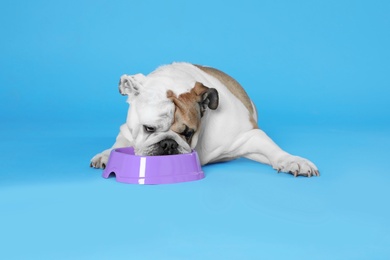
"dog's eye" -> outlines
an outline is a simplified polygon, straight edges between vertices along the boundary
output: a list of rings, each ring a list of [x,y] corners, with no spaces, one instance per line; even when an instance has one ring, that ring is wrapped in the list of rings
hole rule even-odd
[[[154,127],[144,125],[143,127],[144,127],[145,132],[150,133],[154,133],[156,130],[156,128]]]
[[[192,137],[195,131],[193,129],[189,129],[187,125],[185,129],[182,133],[182,135],[186,138],[187,142],[188,140],[189,142]]]
[[[187,141],[191,139],[194,133],[194,130],[188,130],[190,131],[186,132],[185,137],[187,140]]]

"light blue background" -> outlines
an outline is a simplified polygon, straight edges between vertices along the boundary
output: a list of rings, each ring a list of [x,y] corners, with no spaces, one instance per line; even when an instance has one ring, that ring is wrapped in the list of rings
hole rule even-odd
[[[390,1],[30,1],[2,0],[0,4],[0,160],[2,168],[0,175],[0,259],[390,259],[389,161],[390,131],[389,79],[390,65]],[[261,127],[279,144],[288,151],[309,158],[317,164],[322,174],[320,178],[295,178],[286,174],[277,174],[270,167],[242,159],[203,167],[207,177],[202,181],[172,185],[148,186],[127,185],[100,178],[101,171],[88,168],[89,160],[96,153],[111,146],[127,111],[126,99],[118,94],[117,83],[121,74],[148,73],[158,66],[174,61],[187,61],[216,67],[235,77],[246,89],[258,107]]]

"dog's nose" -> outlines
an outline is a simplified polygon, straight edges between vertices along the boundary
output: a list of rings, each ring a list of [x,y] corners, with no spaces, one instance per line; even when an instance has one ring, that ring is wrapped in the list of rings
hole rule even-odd
[[[165,139],[160,142],[160,147],[162,148],[164,156],[165,155],[179,154],[178,153],[178,149],[177,151],[178,146],[177,142],[171,139]]]

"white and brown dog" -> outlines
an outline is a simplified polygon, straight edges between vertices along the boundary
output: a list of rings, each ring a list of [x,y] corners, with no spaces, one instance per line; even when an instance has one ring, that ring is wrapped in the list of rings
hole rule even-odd
[[[91,167],[98,168],[105,168],[111,150],[115,148],[133,146],[137,155],[166,155],[188,153],[193,149],[197,151],[202,165],[209,163],[225,161],[240,157],[245,157],[263,163],[271,165],[275,170],[291,173],[295,176],[319,176],[319,172],[314,164],[308,160],[285,152],[268,137],[257,125],[257,115],[255,107],[244,90],[236,80],[222,72],[214,68],[184,63],[175,63],[160,67],[153,72],[146,76],[141,74],[122,76],[119,83],[119,90],[122,95],[127,95],[130,106],[128,112],[126,123],[122,125],[113,147],[102,152],[93,157],[91,161]]]

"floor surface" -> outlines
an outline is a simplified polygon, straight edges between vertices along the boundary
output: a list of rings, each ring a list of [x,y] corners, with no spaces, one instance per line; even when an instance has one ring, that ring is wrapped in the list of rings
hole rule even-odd
[[[102,128],[90,134],[91,125],[31,124],[25,126],[14,122],[1,130],[1,147],[3,173],[0,177],[0,259],[390,259],[390,209],[388,205],[390,176],[387,167],[390,138],[388,129],[345,129],[298,126],[280,129],[269,127],[269,133],[282,147],[291,152],[309,158],[317,164],[321,172],[321,177],[304,178],[282,173],[278,174],[270,167],[244,159],[204,166],[206,178],[200,181],[179,184],[146,186],[117,183],[114,178],[106,179],[101,177],[102,171],[89,168],[89,159],[96,153],[110,145],[115,135],[114,131]],[[23,147],[14,145],[23,137]]]

